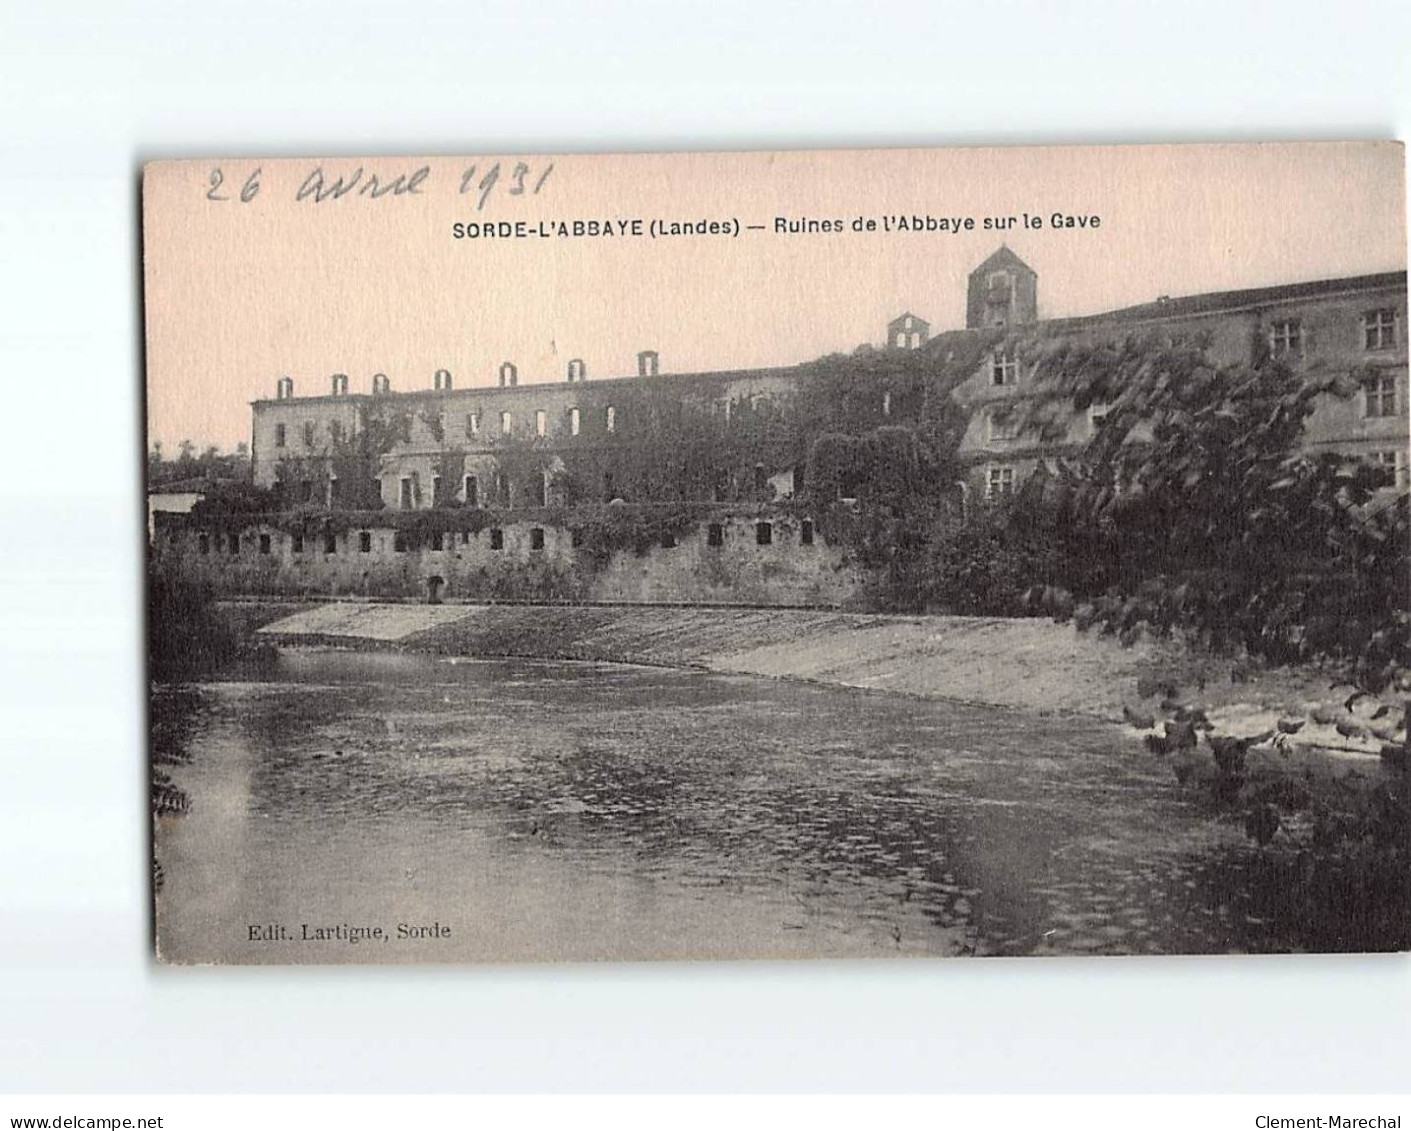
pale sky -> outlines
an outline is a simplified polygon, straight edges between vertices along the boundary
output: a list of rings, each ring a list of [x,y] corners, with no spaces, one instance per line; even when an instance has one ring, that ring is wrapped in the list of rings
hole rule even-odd
[[[518,364],[521,384],[562,380],[568,358],[583,357],[591,378],[634,373],[637,349],[658,349],[663,372],[792,364],[882,338],[886,321],[906,309],[929,320],[936,331],[964,326],[965,276],[1004,241],[1038,273],[1041,318],[1088,313],[1174,295],[1406,269],[1404,150],[1391,142],[1317,144],[912,150],[500,158],[503,176],[477,212],[475,187],[497,157],[166,162],[148,168],[144,188],[149,435],[172,451],[183,438],[228,449],[249,436],[249,400],[273,396],[278,376],[292,375],[299,395],[326,394],[332,372],[348,373],[351,392],[368,392],[373,372],[387,372],[395,389],[430,388],[434,369],[451,369],[456,388],[494,384],[501,360]],[[628,219],[766,224],[738,236],[453,240],[454,222]],[[361,167],[384,182],[431,165],[416,194],[294,200],[315,166],[331,181]],[[853,232],[853,219],[901,214],[975,218],[975,231],[957,233]],[[775,235],[775,217],[842,220],[841,234]],[[1043,229],[983,230],[984,218],[1042,215]],[[1052,230],[1048,218],[1055,211],[1101,218],[1099,228]],[[516,160],[530,167],[520,196],[506,192]],[[258,164],[258,191],[244,204],[239,191]],[[460,195],[463,172],[477,166],[470,193]],[[531,189],[550,161],[554,167],[537,195]],[[214,166],[223,180],[209,201]]]

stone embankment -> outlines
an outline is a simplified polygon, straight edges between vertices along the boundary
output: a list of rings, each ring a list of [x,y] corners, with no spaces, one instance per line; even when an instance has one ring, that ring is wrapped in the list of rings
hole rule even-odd
[[[1130,687],[1150,661],[1150,647],[1125,648],[1077,635],[1071,628],[1036,619],[887,616],[804,610],[701,608],[380,605],[322,604],[266,625],[259,631],[269,636],[330,642],[379,641],[412,651],[479,657],[508,656],[632,663],[803,680],[860,689],[1046,711],[1077,712],[1120,721],[1123,687]]]
[[[1144,640],[1130,646],[1042,619],[879,615],[788,609],[487,605],[426,605],[365,602],[333,602],[273,608],[261,616],[248,605],[233,605],[264,639],[379,647],[467,657],[518,657],[640,664],[806,681],[841,687],[1042,712],[1079,714],[1129,725],[1135,741],[1142,741],[1146,714],[1155,733],[1161,734],[1162,698],[1198,706],[1217,732],[1243,737],[1276,730],[1278,720],[1303,719],[1306,724],[1279,740],[1281,758],[1300,746],[1374,761],[1390,733],[1403,742],[1400,705],[1373,719],[1378,700],[1358,696],[1349,710],[1328,715],[1329,706],[1354,693],[1314,669],[1266,669],[1216,658],[1173,642]]]

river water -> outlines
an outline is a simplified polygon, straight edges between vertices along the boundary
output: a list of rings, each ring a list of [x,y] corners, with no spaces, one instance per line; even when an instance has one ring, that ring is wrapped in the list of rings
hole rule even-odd
[[[1249,871],[1252,850],[1235,827],[1214,821],[1178,789],[1167,770],[1104,724],[740,677],[619,666],[294,650],[257,678],[157,688],[153,708],[155,760],[191,798],[187,814],[157,820],[159,946],[165,959],[184,962],[536,961],[629,958],[1166,953],[1284,950],[1299,946],[1269,925]]]

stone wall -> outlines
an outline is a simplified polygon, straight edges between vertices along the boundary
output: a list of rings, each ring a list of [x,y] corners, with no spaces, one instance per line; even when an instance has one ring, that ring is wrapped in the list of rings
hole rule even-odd
[[[458,600],[505,600],[836,607],[847,603],[861,581],[842,548],[828,545],[809,520],[789,512],[721,510],[668,541],[643,550],[617,549],[603,562],[577,546],[571,526],[529,514],[477,530],[410,535],[389,524],[295,534],[280,518],[252,519],[238,529],[206,527],[187,515],[159,515],[154,554],[160,565],[174,567],[212,586],[220,594],[375,597]]]

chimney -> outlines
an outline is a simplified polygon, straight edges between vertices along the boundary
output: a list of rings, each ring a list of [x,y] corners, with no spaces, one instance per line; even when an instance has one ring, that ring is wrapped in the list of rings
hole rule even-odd
[[[452,388],[452,376],[449,370],[443,369],[439,369],[435,371],[433,380],[434,384],[434,389],[438,391],[450,391]]]
[[[512,387],[517,386],[517,368],[512,362],[506,361],[501,364],[499,371],[499,383],[500,387]]]
[[[638,353],[638,375],[643,377],[656,376],[659,372],[659,353],[654,350],[643,350]]]
[[[569,361],[567,365],[567,379],[569,383],[579,382],[580,383],[586,380],[586,366],[583,360],[575,358]]]
[[[288,399],[292,399],[294,386],[292,378],[288,376],[281,376],[277,382],[277,399],[281,400]]]
[[[374,395],[387,395],[390,391],[390,381],[386,374],[382,373],[377,373],[373,375],[372,384],[372,390]]]
[[[335,397],[343,396],[347,395],[348,389],[348,378],[346,374],[336,373],[331,376],[331,395]]]

